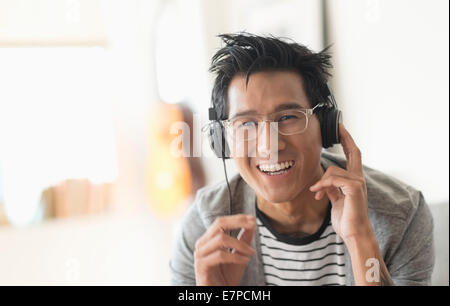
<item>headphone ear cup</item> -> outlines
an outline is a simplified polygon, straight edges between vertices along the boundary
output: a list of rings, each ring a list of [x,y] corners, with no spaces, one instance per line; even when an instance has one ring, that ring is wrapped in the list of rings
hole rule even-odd
[[[230,158],[230,150],[227,142],[224,136],[222,137],[222,141],[224,149],[223,154],[224,154],[223,158],[228,159]]]
[[[228,159],[230,155],[228,145],[225,139],[222,126],[219,122],[215,121],[217,122],[213,122],[210,128],[209,133],[209,140],[210,146],[213,151],[217,157],[222,158]]]
[[[327,119],[328,109],[326,108],[322,108],[317,111],[317,116],[319,120],[320,125],[322,142],[322,146],[323,148],[327,148],[328,147],[327,134]]]
[[[322,147],[326,148],[330,147],[336,144],[340,143],[339,125],[342,121],[342,114],[340,110],[335,108],[326,108],[319,111],[318,115],[320,122],[322,138]]]
[[[336,144],[340,143],[340,139],[339,124],[343,122],[342,113],[339,109],[336,109],[335,112],[335,135],[334,133],[335,137],[334,142]]]
[[[219,151],[218,150],[220,143],[218,139],[218,135],[217,122],[213,122],[210,127],[208,137],[209,135],[209,140],[210,146],[214,153],[217,157],[221,157],[221,152]]]

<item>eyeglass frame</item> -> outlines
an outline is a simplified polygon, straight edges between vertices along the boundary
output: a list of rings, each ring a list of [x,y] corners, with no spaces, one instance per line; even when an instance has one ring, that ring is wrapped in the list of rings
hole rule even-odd
[[[314,111],[316,108],[326,106],[326,104],[324,103],[320,103],[318,104],[312,108],[306,109],[294,109],[295,111],[300,112],[304,114],[306,118],[306,122],[305,127],[304,129],[298,132],[292,133],[284,133],[279,130],[276,126],[276,131],[280,134],[286,136],[294,135],[303,133],[307,130],[310,116],[314,115]],[[240,116],[230,119],[218,120],[223,126],[226,131],[232,124],[232,120],[233,121],[237,118],[242,117]],[[264,118],[272,117],[277,114],[280,113],[284,112],[287,110],[283,110],[281,111],[275,112],[268,115],[255,115],[258,117],[266,117]],[[268,120],[256,121],[259,122],[269,122],[269,124],[275,121],[272,119]],[[245,141],[253,140],[257,138],[247,139]],[[233,139],[235,138],[234,134],[233,136],[232,134]]]

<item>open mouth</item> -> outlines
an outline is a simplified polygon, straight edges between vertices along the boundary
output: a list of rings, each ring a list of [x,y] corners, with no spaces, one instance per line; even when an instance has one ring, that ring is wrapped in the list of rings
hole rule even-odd
[[[257,166],[258,170],[267,175],[273,176],[277,175],[281,175],[286,173],[294,166],[295,162],[296,161],[290,160],[289,161],[285,161],[277,163],[269,164],[261,164]]]

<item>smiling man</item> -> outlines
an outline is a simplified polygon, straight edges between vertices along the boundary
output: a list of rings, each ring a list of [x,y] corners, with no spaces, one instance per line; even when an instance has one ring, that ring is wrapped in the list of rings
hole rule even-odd
[[[223,145],[217,154],[224,159],[229,154],[236,164],[240,173],[226,182],[202,188],[184,218],[170,265],[173,285],[429,285],[434,263],[432,218],[422,194],[404,183],[363,165],[360,151],[349,133],[339,120],[330,121],[327,116],[330,94],[326,86],[329,75],[330,57],[326,50],[315,53],[301,45],[275,38],[240,33],[221,36],[226,45],[213,56],[211,71],[217,74],[212,94],[214,123],[223,133]],[[322,150],[331,145],[325,135],[332,125],[339,132],[337,138],[344,150],[345,158]]]

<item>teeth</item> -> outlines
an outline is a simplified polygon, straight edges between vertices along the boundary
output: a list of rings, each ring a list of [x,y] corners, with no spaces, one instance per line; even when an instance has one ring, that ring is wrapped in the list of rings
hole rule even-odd
[[[279,171],[290,167],[295,163],[292,161],[286,161],[284,162],[283,162],[275,164],[263,164],[259,165],[260,170],[264,171],[265,172],[270,172]]]

